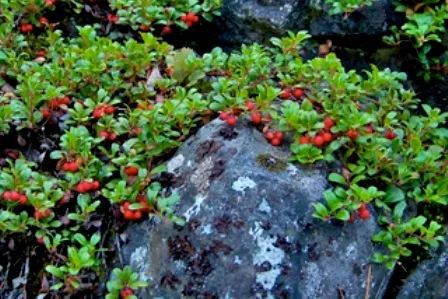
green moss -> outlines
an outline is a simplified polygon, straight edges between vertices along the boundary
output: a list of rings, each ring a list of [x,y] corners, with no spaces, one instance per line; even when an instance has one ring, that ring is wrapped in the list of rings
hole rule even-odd
[[[268,171],[273,172],[281,172],[286,170],[287,168],[287,162],[284,160],[269,154],[261,154],[256,157],[256,162],[262,167],[266,168]]]

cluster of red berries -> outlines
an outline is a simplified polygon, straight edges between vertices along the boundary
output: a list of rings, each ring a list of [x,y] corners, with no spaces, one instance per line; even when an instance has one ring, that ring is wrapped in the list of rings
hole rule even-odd
[[[292,95],[297,99],[301,99],[304,94],[304,93],[303,89],[297,88],[296,88],[292,90],[290,89],[283,89],[280,94],[280,97],[285,100],[288,99],[290,99]]]
[[[96,180],[95,180],[91,182],[87,181],[83,181],[78,184],[76,188],[78,193],[87,193],[92,191],[96,191],[100,189],[100,183]]]
[[[142,104],[140,103],[137,104],[137,109],[146,110],[151,110],[154,106],[153,104],[145,103]]]
[[[105,104],[101,104],[97,106],[92,113],[93,117],[97,119],[99,119],[103,117],[106,114],[110,115],[115,113],[116,108],[113,106]]]
[[[44,210],[38,209],[40,208],[35,207],[34,212],[34,218],[39,221],[51,215],[51,209],[48,209],[48,208]]]
[[[116,139],[117,138],[117,134],[114,132],[110,132],[106,130],[99,132],[99,136],[105,139],[105,140],[109,140],[112,141]]]
[[[77,162],[75,161],[71,162],[68,162],[64,163],[62,167],[63,171],[68,172],[77,172],[79,170],[79,166]]]
[[[24,23],[21,23],[20,27],[20,31],[23,33],[27,33],[32,31],[33,29],[33,25],[30,23],[22,22]]]
[[[131,210],[130,207],[131,203],[128,201],[124,202],[121,208],[121,212],[123,213],[123,217],[127,220],[132,221],[136,221],[141,219],[143,215],[148,213],[152,210],[148,203],[145,197],[141,195],[137,197],[137,202],[140,203],[141,207],[140,208],[135,210]]]
[[[124,287],[121,291],[120,294],[121,298],[124,299],[125,299],[133,295],[134,295],[134,293],[132,289],[128,287]]]
[[[124,170],[125,174],[129,176],[137,176],[139,171],[139,169],[137,167],[133,166],[126,166]]]
[[[284,137],[284,135],[282,132],[278,131],[269,130],[264,133],[264,135],[265,139],[270,142],[273,146],[279,146],[281,143]]]
[[[59,109],[62,105],[68,105],[70,102],[70,98],[67,96],[66,96],[62,98],[55,98],[50,100],[48,104],[48,107],[50,108],[44,108],[42,111],[42,113],[43,117],[47,119],[51,117],[52,115],[52,111],[55,110]],[[45,51],[39,54],[41,54],[45,55]]]
[[[5,191],[2,196],[4,200],[9,200],[14,202],[18,202],[20,205],[24,205],[26,204],[28,199],[27,196],[16,191]]]
[[[237,117],[234,114],[226,112],[221,112],[219,116],[220,119],[227,122],[226,123],[230,126],[232,126],[236,125],[237,121]]]
[[[191,26],[199,21],[199,17],[195,14],[191,12],[184,14],[181,16],[181,21],[183,21],[188,27],[192,27]]]
[[[360,208],[357,211],[359,219],[366,220],[370,217],[370,213],[368,209],[366,204],[362,204]],[[355,220],[355,215],[356,214],[352,213],[348,221],[349,223],[353,223]]]
[[[119,18],[120,17],[114,14],[107,14],[107,19],[109,22],[114,24],[118,22]]]
[[[301,144],[308,144],[312,143],[317,147],[321,147],[325,144],[327,144],[331,142],[333,138],[333,136],[330,130],[334,126],[334,122],[330,117],[326,117],[324,121],[324,130],[318,133],[313,137],[306,135],[301,136],[298,141]]]

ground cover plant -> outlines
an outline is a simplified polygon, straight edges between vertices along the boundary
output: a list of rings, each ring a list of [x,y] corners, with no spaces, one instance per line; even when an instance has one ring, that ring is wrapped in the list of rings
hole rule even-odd
[[[175,194],[166,194],[158,177],[167,170],[163,163],[198,127],[216,117],[232,128],[239,122],[251,122],[273,146],[290,147],[292,163],[307,164],[327,162],[335,170],[328,176],[334,187],[323,194],[324,202],[315,204],[314,216],[329,223],[344,222],[348,225],[364,220],[376,213],[383,230],[371,238],[385,248],[372,259],[391,268],[403,257],[407,257],[420,248],[436,247],[443,240],[446,206],[448,198],[447,157],[448,131],[444,126],[448,114],[423,104],[423,115],[416,114],[420,103],[412,91],[404,88],[405,74],[378,69],[374,66],[363,74],[345,70],[334,54],[305,61],[299,55],[303,42],[310,37],[306,32],[291,33],[285,38],[272,38],[272,46],[246,45],[238,52],[227,54],[218,48],[199,57],[190,49],[175,49],[149,32],[141,32],[139,41],[130,38],[120,43],[104,36],[96,25],[77,26],[77,37],[67,37],[62,30],[41,21],[40,9],[48,9],[59,3],[34,2],[36,10],[31,12],[3,0],[0,12],[0,117],[1,148],[0,201],[0,253],[8,257],[0,261],[2,292],[21,287],[31,295],[48,294],[59,296],[70,294],[92,296],[106,277],[108,266],[121,242],[119,235],[127,223],[155,217],[183,226],[185,220],[175,215],[175,203],[182,199]],[[136,290],[144,285],[129,268],[113,270],[113,277],[107,284],[108,298],[133,298]],[[139,13],[126,17],[118,1],[111,3],[119,11],[112,23],[125,22],[138,31],[142,31]],[[188,28],[188,12],[211,11],[191,0],[188,9],[180,10],[177,15]],[[153,23],[167,26],[168,19],[154,17]],[[407,207],[415,205],[418,213],[410,214]],[[145,1],[135,1],[136,8]],[[28,21],[21,22],[25,14]]]

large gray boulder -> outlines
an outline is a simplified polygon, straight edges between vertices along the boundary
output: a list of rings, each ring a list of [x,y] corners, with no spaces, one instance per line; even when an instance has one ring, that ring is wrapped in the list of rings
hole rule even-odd
[[[343,14],[333,15],[328,14],[329,6],[322,0],[314,0],[310,1],[300,0],[223,0],[223,6],[221,10],[222,16],[214,19],[212,34],[216,45],[239,48],[242,43],[248,44],[253,42],[266,43],[271,36],[283,36],[289,30],[296,32],[300,30],[307,30],[315,37],[323,37],[333,39],[343,37],[351,37],[354,44],[366,43],[358,38],[361,36],[378,38],[374,47],[378,47],[378,42],[392,24],[397,23],[397,16],[390,0],[375,1],[372,6],[360,8],[345,19]],[[210,26],[206,27],[210,30]]]
[[[415,298],[424,299],[448,299],[448,246],[444,245],[432,259],[424,261],[418,265],[417,269],[409,276],[401,289],[397,298],[400,299],[411,299]]]
[[[298,167],[287,162],[288,151],[270,146],[256,129],[241,122],[233,130],[219,120],[215,120],[204,127],[184,144],[167,164],[171,175],[164,175],[162,181],[166,184],[169,180],[182,198],[177,208],[177,214],[186,218],[187,224],[182,228],[160,221],[150,221],[131,225],[127,232],[130,241],[121,248],[125,263],[131,265],[139,274],[140,278],[149,282],[149,287],[141,291],[139,298],[179,298],[183,296],[196,298],[364,298],[367,285],[368,270],[371,266],[371,298],[382,297],[391,274],[383,265],[370,265],[370,258],[375,249],[370,240],[371,236],[379,230],[374,217],[366,221],[357,220],[355,224],[324,223],[312,217],[313,210],[312,203],[322,200],[322,192],[329,187],[326,179],[327,173],[324,166]]]

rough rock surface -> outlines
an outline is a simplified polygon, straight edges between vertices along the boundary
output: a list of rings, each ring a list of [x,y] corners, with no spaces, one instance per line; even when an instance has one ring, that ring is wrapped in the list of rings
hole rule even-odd
[[[139,274],[140,278],[149,282],[150,286],[141,292],[140,298],[179,298],[183,296],[195,298],[342,298],[364,298],[370,257],[374,249],[369,237],[378,230],[374,217],[364,222],[358,220],[352,225],[324,223],[312,217],[312,203],[321,199],[322,193],[327,187],[326,172],[323,167],[299,168],[284,161],[288,152],[268,145],[261,134],[253,128],[240,122],[233,130],[216,119],[204,127],[184,144],[167,164],[169,170],[173,175],[164,175],[164,182],[171,181],[182,198],[177,208],[177,214],[185,217],[188,223],[182,228],[158,221],[135,224],[128,228],[129,243],[121,247],[125,263],[131,265]],[[371,265],[371,298],[381,297],[391,275],[383,265]]]
[[[400,299],[411,299],[415,298],[424,299],[448,299],[448,246],[444,245],[434,257],[419,264],[415,272],[410,275],[401,289],[397,298]]]
[[[238,49],[240,44],[257,42],[265,43],[270,37],[284,35],[286,31],[290,30],[294,31],[307,30],[315,37],[319,36],[332,38],[343,37],[352,37],[356,39],[356,43],[360,43],[359,36],[376,36],[380,39],[387,31],[389,27],[398,20],[390,1],[384,0],[374,2],[372,6],[362,8],[352,13],[346,20],[342,14],[329,16],[328,12],[329,6],[322,0],[314,0],[310,1],[298,0],[223,0],[222,16],[214,19],[213,37],[218,40],[213,44],[230,47],[234,44]]]

